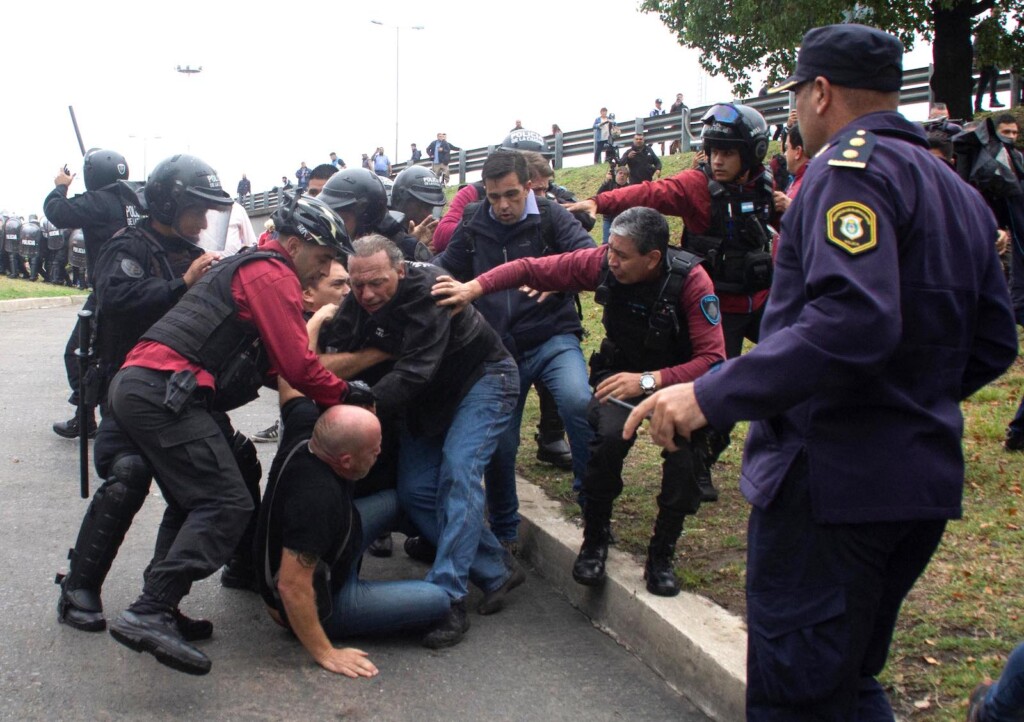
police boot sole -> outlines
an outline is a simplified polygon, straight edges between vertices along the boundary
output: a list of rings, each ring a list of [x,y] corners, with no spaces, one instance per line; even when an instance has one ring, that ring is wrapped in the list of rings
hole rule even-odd
[[[171,668],[184,673],[197,676],[208,674],[212,667],[212,662],[203,654],[182,641],[180,645],[190,648],[195,653],[190,655],[191,659],[187,659],[167,649],[162,641],[146,634],[143,630],[119,618],[111,623],[109,630],[112,637],[117,641],[132,650],[140,653],[145,652],[151,654],[160,663]]]
[[[539,462],[550,464],[562,470],[571,471],[573,467],[571,454],[567,456],[558,452],[551,452],[546,450],[539,446],[536,457]]]
[[[101,632],[105,630],[107,626],[105,618],[101,612],[89,612],[72,607],[69,607],[63,610],[59,609],[58,622],[84,632]]]
[[[573,577],[574,581],[581,585],[591,587],[598,587],[604,585],[606,581],[606,574],[602,572],[600,575],[586,575],[578,574],[576,570],[573,570]]]
[[[646,588],[648,592],[656,596],[669,597],[677,596],[681,590],[677,583],[661,583],[645,570],[643,577],[646,582]]]

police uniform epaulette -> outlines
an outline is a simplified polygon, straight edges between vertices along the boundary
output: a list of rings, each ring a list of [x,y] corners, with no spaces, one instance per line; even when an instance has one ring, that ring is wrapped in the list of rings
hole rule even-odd
[[[872,133],[862,129],[858,129],[843,136],[836,145],[828,149],[832,156],[828,161],[828,165],[832,166],[862,169],[866,168],[871,154],[877,142],[877,137]]]

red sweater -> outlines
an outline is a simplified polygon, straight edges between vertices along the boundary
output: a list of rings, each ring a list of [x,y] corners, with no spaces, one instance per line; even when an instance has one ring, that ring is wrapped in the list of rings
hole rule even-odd
[[[525,258],[500,265],[475,278],[486,293],[514,288],[525,285],[540,291],[593,291],[600,285],[602,269],[608,245],[595,248],[582,249],[556,255],[534,258]],[[690,271],[680,293],[679,308],[685,309],[693,354],[691,358],[677,365],[660,370],[663,386],[693,381],[704,373],[715,363],[725,359],[725,346],[720,323],[711,324],[699,307],[701,299],[714,294],[712,282],[702,267],[698,266]]]
[[[597,212],[604,214],[615,215],[632,207],[642,206],[652,208],[666,215],[679,216],[691,233],[702,234],[707,231],[711,221],[711,198],[706,177],[701,170],[691,169],[657,181],[646,181],[599,194],[593,198],[597,204]],[[768,289],[751,294],[720,293],[721,312],[726,313],[752,313],[764,305],[768,296]]]
[[[276,251],[289,260],[283,262],[273,259],[252,261],[238,267],[231,282],[231,288],[239,319],[255,326],[270,360],[272,374],[279,375],[295,388],[321,405],[328,406],[340,403],[347,396],[348,385],[324,367],[313,352],[308,349],[308,337],[302,314],[302,298],[299,280],[287,253],[275,239],[266,243],[263,250]],[[123,366],[137,366],[169,372],[188,369],[195,373],[200,386],[215,389],[214,377],[199,365],[191,362],[166,345],[152,341],[141,341],[129,354]]]

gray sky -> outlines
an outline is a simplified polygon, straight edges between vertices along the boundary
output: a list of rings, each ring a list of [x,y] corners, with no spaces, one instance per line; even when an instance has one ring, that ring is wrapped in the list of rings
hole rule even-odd
[[[313,168],[335,150],[351,167],[380,144],[391,157],[395,147],[395,25],[400,25],[399,155],[392,161],[407,160],[411,141],[423,148],[442,129],[453,144],[471,148],[499,142],[516,121],[547,135],[553,122],[566,131],[590,126],[602,104],[623,119],[647,114],[659,96],[667,109],[678,91],[690,106],[731,98],[728,82],[702,75],[694,51],[682,49],[656,16],[639,14],[633,0],[564,0],[539,6],[460,0],[353,3],[310,0],[299,3],[250,4],[186,0],[166,3],[53,1],[8,4],[4,11],[5,36],[4,106],[0,126],[0,207],[24,214],[39,212],[58,168],[66,162],[77,173],[82,163],[66,106],[74,106],[86,147],[110,147],[127,155],[133,179],[140,180],[159,160],[178,152],[191,152],[217,168],[225,188],[233,193],[243,170],[259,192],[294,174],[301,160]],[[928,63],[926,49],[908,57],[906,68]],[[186,76],[175,71],[178,65],[203,66],[201,74]],[[80,175],[71,186],[72,194],[85,191]]]

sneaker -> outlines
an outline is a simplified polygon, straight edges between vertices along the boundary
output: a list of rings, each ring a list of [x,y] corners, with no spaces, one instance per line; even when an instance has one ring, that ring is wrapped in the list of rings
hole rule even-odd
[[[423,646],[433,649],[440,649],[458,644],[470,626],[470,622],[467,613],[464,599],[452,601],[448,615],[432,630],[422,640]]]
[[[404,544],[404,552],[412,559],[428,564],[433,564],[436,557],[436,548],[428,541],[422,537],[417,536],[407,538]]]
[[[393,541],[390,533],[386,533],[374,540],[369,546],[367,551],[374,557],[387,558],[392,556],[393,552]]]
[[[1005,449],[1008,451],[1024,451],[1024,433],[1012,430],[1007,432],[1007,435],[1004,444]]]
[[[251,435],[250,438],[254,443],[265,443],[276,442],[279,440],[280,430],[280,421],[278,420],[270,427]]]
[[[509,592],[522,584],[526,579],[525,571],[514,561],[509,571],[509,575],[503,584],[496,589],[485,594],[477,609],[478,613],[482,615],[490,615],[498,612],[503,608],[506,597]]]
[[[500,540],[500,543],[510,557],[519,557],[519,548],[517,540],[513,539],[514,540]]]
[[[993,683],[987,682],[978,685],[972,692],[969,699],[966,722],[983,722],[982,712],[983,710],[985,699]]]
[[[202,675],[208,674],[213,664],[206,655],[183,639],[174,615],[167,611],[150,614],[138,614],[127,610],[109,623],[109,630],[115,640],[133,650],[152,654],[160,663],[187,674]]]

